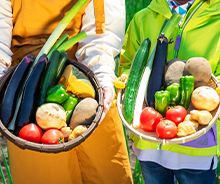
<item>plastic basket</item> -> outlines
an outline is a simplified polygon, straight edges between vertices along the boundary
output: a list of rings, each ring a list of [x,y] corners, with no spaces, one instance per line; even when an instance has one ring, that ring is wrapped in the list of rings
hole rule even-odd
[[[156,134],[155,132],[148,132],[144,131],[140,128],[134,128],[132,125],[132,123],[130,124],[124,119],[122,111],[123,98],[124,90],[120,90],[117,97],[117,106],[120,117],[123,123],[129,131],[138,137],[144,140],[151,141],[149,142],[157,143],[165,145],[172,144],[179,144],[188,142],[196,139],[205,134],[216,122],[219,116],[220,112],[220,108],[219,104],[218,107],[213,111],[210,113],[213,115],[213,119],[211,121],[208,125],[204,126],[199,125],[198,131],[196,133],[183,137],[176,138],[170,139],[159,139]],[[208,85],[209,86],[215,88],[220,85],[218,82],[218,81],[214,75],[212,75],[212,77]],[[192,104],[190,104],[190,106],[188,110],[187,109],[188,112],[194,108]]]
[[[16,145],[17,146],[23,149],[27,149],[40,152],[53,153],[57,153],[70,150],[71,149],[77,146],[86,140],[92,133],[96,128],[101,117],[103,110],[104,105],[103,104],[103,92],[101,87],[96,76],[95,75],[89,68],[80,63],[70,59],[69,58],[67,64],[72,64],[85,74],[86,74],[93,86],[95,90],[96,94],[96,99],[98,103],[98,106],[96,115],[88,129],[81,135],[78,137],[70,141],[64,143],[52,145],[46,144],[40,144],[27,141],[16,136],[5,127],[1,121],[0,122],[0,131],[5,138]],[[1,92],[3,91],[10,79],[13,73],[17,66],[16,66],[7,71],[7,72],[0,80],[0,90],[1,98],[3,96]]]

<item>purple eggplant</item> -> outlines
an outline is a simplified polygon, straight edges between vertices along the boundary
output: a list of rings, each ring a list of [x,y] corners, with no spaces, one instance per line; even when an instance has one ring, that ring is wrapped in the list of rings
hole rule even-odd
[[[30,54],[23,58],[23,59],[17,67],[13,73],[13,74],[5,91],[2,101],[0,112],[1,116],[1,121],[6,127],[13,117],[13,115],[15,108],[16,104],[16,100],[18,96],[18,94],[24,80],[27,76],[28,72],[30,69],[32,65],[34,60],[35,60],[35,56],[31,54]]]
[[[15,129],[14,134],[17,135],[22,127],[28,123],[34,123],[35,121],[35,116],[36,110],[38,106],[39,90],[40,89],[39,86],[41,82],[43,72],[47,64],[47,58],[46,54],[43,54],[39,59],[35,66],[33,68],[25,86],[22,96],[21,104],[20,105],[15,124]]]
[[[147,105],[154,108],[155,106],[155,98],[154,96],[156,92],[160,90],[163,85],[164,71],[164,67],[167,62],[167,54],[168,44],[169,44],[168,40],[163,33],[158,37],[157,42],[157,46],[152,69],[148,85],[147,97],[145,94],[145,99],[147,103]]]

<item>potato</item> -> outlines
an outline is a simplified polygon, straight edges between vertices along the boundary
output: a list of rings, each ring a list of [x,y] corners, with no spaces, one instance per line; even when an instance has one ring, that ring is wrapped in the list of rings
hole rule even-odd
[[[64,137],[64,140],[67,141],[70,134],[71,136],[72,132],[72,129],[71,131],[70,127],[64,127],[60,129],[60,130]]]
[[[191,96],[191,101],[194,107],[199,110],[204,110],[211,111],[217,108],[217,107],[219,103],[219,96],[217,92],[213,88],[206,86],[201,86],[197,88],[193,91],[193,92]]]
[[[87,130],[87,127],[84,125],[78,125],[78,127],[77,125],[68,137],[68,141],[72,140],[76,138],[82,134]]]
[[[211,78],[212,73],[212,69],[210,63],[205,58],[201,57],[193,57],[188,60],[187,61],[185,65],[185,70],[189,72],[188,73],[194,76],[194,84],[195,88],[200,87],[198,86],[203,86],[207,85]]]
[[[174,59],[173,59],[169,61],[168,60],[168,64],[169,65],[165,66],[165,77],[164,75],[165,81],[165,86],[168,86],[172,84],[173,83],[179,83],[180,77],[184,76],[183,75],[185,64],[186,61],[181,60],[181,59],[176,58]]]
[[[86,125],[91,124],[91,123],[94,118],[96,114],[96,109],[97,111],[98,104],[96,100],[92,98],[86,98],[84,99],[78,103],[74,110],[70,120],[70,124],[69,125],[72,130],[77,126],[80,125]]]

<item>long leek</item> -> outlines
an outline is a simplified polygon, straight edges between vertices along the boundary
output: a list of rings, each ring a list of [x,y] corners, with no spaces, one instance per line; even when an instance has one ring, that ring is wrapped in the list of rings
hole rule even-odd
[[[47,54],[48,59],[48,61],[53,51],[55,50],[62,44],[66,41],[68,40],[69,35],[68,34],[64,34],[54,45],[49,52],[48,56]]]
[[[44,54],[48,54],[50,50],[54,44],[60,36],[69,23],[78,12],[88,0],[78,0],[77,2],[70,10],[66,15],[61,21],[52,33],[45,44],[44,45],[35,60],[34,64],[36,64],[36,63],[41,55]]]

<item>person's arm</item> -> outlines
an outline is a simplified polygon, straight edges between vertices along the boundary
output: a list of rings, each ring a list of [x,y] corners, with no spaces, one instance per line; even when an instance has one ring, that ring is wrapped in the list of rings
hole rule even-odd
[[[12,53],[10,49],[11,46],[12,34],[13,21],[12,12],[11,1],[9,0],[1,0],[0,11],[0,79],[11,65],[11,57]]]
[[[105,33],[101,34],[96,34],[95,20],[94,13],[93,0],[87,7],[83,18],[83,22],[82,31],[86,32],[88,36],[83,40],[79,43],[79,47],[76,56],[79,62],[81,62],[92,70],[96,75],[103,89],[104,95],[104,112],[102,118],[103,119],[109,108],[113,99],[114,93],[113,82],[116,77],[114,72],[115,68],[115,64],[114,57],[119,54],[124,40],[125,26],[125,0],[104,0],[105,8]]]

